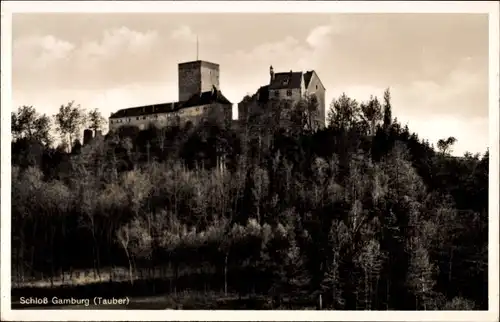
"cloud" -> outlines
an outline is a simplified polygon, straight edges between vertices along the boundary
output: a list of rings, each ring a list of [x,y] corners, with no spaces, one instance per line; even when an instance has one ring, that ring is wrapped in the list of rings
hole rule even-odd
[[[69,42],[57,38],[52,35],[48,35],[44,36],[34,36],[25,38],[18,41],[13,44],[13,68],[16,69],[25,67],[27,63],[36,70],[42,70],[51,67],[62,60],[66,59],[71,55],[75,48],[75,45]]]
[[[175,29],[170,33],[170,38],[175,41],[182,43],[197,43],[197,39],[200,44],[210,43],[211,44],[216,42],[220,39],[214,34],[204,31],[195,32],[190,26],[186,25],[182,25]]]
[[[36,88],[41,84],[59,86],[63,85],[68,88],[94,88],[138,81],[158,81],[164,77],[161,73],[165,52],[162,52],[161,43],[158,32],[154,31],[147,31],[143,32],[132,30],[126,27],[120,27],[104,30],[98,39],[88,40],[72,43],[62,40],[50,35],[38,37],[29,37],[16,39],[13,48],[13,82],[15,87],[30,88]]]
[[[183,25],[171,32],[171,38],[175,40],[187,41],[188,42],[196,42],[197,38],[197,37],[189,26],[185,25]]]
[[[486,15],[353,14],[313,15],[232,15],[220,24],[213,23],[213,16],[173,18],[167,24],[164,18],[143,17],[139,19],[131,18],[98,20],[84,34],[67,20],[62,24],[54,21],[50,28],[41,22],[41,36],[33,37],[33,27],[18,29],[14,44],[13,71],[13,88],[30,94],[34,104],[38,96],[58,95],[63,100],[80,90],[91,96],[92,102],[87,99],[85,104],[111,106],[115,109],[135,104],[147,104],[163,97],[162,101],[170,100],[169,95],[177,96],[177,62],[195,58],[194,42],[199,34],[201,59],[217,62],[221,65],[221,88],[234,103],[269,81],[269,64],[278,72],[293,70],[316,70],[327,88],[327,101],[343,92],[359,100],[367,100],[371,94],[381,97],[385,88],[390,86],[393,97],[394,113],[403,123],[411,119],[410,128],[417,127],[422,133],[447,128],[452,132],[463,127],[463,133],[450,133],[463,142],[467,139],[458,137],[465,133],[472,137],[488,126],[469,126],[466,122],[472,119],[487,119],[488,93],[488,20]],[[443,118],[443,126],[434,125],[426,128],[425,123],[433,116]],[[88,25],[88,16],[81,18],[81,26]],[[49,89],[59,88],[55,93]],[[156,92],[145,89],[155,88]]]
[[[294,68],[325,70],[331,71],[323,74],[324,81],[335,86],[358,85],[380,86],[384,87],[411,83],[416,80],[441,82],[442,78],[464,64],[464,60],[469,59],[470,68],[487,73],[488,24],[486,16],[477,15],[456,17],[452,15],[427,15],[423,25],[423,16],[416,14],[379,15],[375,14],[342,14],[333,16],[330,22],[310,28],[309,33],[302,38],[285,37],[272,43],[263,43],[243,53],[234,52],[249,65],[258,64],[264,59],[261,55],[268,55],[268,60],[278,61],[288,65],[285,69]]]
[[[126,53],[133,55],[138,55],[148,53],[155,44],[158,39],[158,33],[155,31],[148,31],[144,33],[131,30],[126,27],[121,27],[115,29],[107,30],[103,33],[102,38],[98,41],[91,41],[86,43],[79,49],[80,59],[108,59],[117,57]]]
[[[443,114],[454,115],[465,119],[473,117],[488,117],[488,81],[487,76],[480,73],[473,72],[457,69],[449,74],[446,79],[440,82],[430,81],[416,81],[408,85],[396,86],[393,87],[393,96],[395,101],[402,102],[406,114],[410,117],[421,115],[431,115],[437,112]]]
[[[324,41],[328,41],[328,36],[332,33],[333,29],[333,26],[329,25],[325,25],[314,28],[311,32],[310,32],[306,39],[306,41],[310,46],[316,48],[316,47],[320,47],[326,42]]]

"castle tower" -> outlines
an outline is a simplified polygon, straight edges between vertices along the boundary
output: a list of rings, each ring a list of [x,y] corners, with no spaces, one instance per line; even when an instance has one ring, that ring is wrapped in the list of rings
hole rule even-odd
[[[181,63],[178,66],[179,101],[186,101],[194,94],[199,94],[203,92],[210,91],[214,88],[220,89],[219,82],[219,65],[217,64],[205,61],[198,60],[196,61]]]

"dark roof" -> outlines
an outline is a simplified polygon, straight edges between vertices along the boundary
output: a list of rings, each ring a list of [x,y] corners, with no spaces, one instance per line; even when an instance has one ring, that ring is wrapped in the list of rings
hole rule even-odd
[[[309,85],[309,83],[312,77],[313,71],[306,71],[308,72],[304,73],[304,77],[305,87],[307,88]]]
[[[191,96],[187,101],[183,103],[181,108],[193,107],[194,106],[205,105],[215,103],[231,105],[233,104],[222,94],[220,90],[214,90],[212,91],[207,91],[200,94]]]
[[[314,73],[316,72],[313,70],[309,71],[308,70],[305,74],[304,72],[304,78],[306,90],[309,86],[310,84],[310,80],[312,79],[313,72]],[[325,88],[321,80],[317,74],[316,75],[318,80],[322,87]]]
[[[269,89],[284,89],[288,88],[291,89],[296,88],[300,88],[302,78],[303,74],[302,72],[286,72],[284,73],[278,73],[274,74],[274,78],[271,82],[269,86]]]
[[[134,117],[136,116],[160,113],[166,113],[176,111],[185,108],[202,105],[206,105],[214,103],[227,104],[233,104],[218,90],[216,91],[207,91],[200,94],[194,94],[187,101],[157,104],[123,109],[119,110],[111,115],[110,118]]]
[[[171,112],[180,109],[182,102],[172,102],[170,103],[166,103],[156,104],[144,106],[135,107],[124,109],[119,110],[111,115],[110,118],[134,117],[147,114],[164,113]]]

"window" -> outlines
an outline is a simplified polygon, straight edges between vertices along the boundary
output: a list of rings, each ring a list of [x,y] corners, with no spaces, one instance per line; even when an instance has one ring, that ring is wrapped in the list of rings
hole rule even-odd
[[[275,97],[279,97],[279,92],[277,89],[274,93]]]
[[[113,124],[113,120],[110,120],[110,123]]]
[[[318,89],[318,85],[316,85],[316,91]]]
[[[131,120],[131,118],[128,118],[128,122],[132,121]]]
[[[143,116],[144,121],[146,118],[146,116]]]
[[[292,90],[287,90],[287,96],[292,96]]]
[[[136,117],[136,120],[139,120],[139,117]]]

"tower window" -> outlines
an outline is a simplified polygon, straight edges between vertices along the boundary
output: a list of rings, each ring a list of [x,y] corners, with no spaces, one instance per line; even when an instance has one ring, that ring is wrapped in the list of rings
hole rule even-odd
[[[287,90],[287,96],[292,96],[292,90]]]

